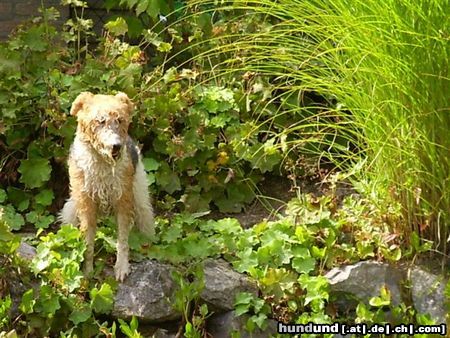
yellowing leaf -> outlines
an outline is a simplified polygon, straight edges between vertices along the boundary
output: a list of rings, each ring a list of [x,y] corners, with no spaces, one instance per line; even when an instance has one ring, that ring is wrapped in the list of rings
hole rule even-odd
[[[128,26],[126,21],[121,17],[119,17],[114,20],[108,22],[104,25],[106,29],[108,29],[110,33],[117,36],[126,34],[128,30]]]

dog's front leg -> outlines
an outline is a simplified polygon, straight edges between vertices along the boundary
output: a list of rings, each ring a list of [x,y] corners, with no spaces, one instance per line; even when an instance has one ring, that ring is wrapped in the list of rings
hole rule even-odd
[[[126,196],[120,200],[116,208],[117,214],[118,237],[117,248],[117,257],[115,267],[115,276],[117,281],[123,281],[129,272],[129,250],[128,241],[129,233],[131,228],[132,216],[132,210],[131,200]]]
[[[80,194],[77,199],[77,205],[78,215],[80,223],[80,229],[83,234],[85,238],[86,244],[86,249],[84,257],[84,274],[87,278],[87,276],[92,273],[93,269],[94,247],[95,242],[96,224],[96,214],[97,208],[95,203],[90,197],[85,194]]]

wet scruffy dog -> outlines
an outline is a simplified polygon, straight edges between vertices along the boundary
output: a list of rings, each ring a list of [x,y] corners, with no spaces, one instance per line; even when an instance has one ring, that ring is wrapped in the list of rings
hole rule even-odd
[[[149,235],[153,235],[153,212],[148,191],[148,184],[138,148],[127,133],[133,108],[132,103],[126,94],[122,93],[115,95],[97,95],[87,92],[82,92],[74,101],[71,108],[70,114],[76,116],[78,124],[75,138],[71,148],[68,161],[71,195],[65,204],[60,214],[60,222],[79,225],[85,237],[87,246],[85,254],[84,269],[85,275],[89,275],[93,269],[94,246],[97,216],[114,214],[116,218],[118,230],[117,257],[115,267],[116,280],[123,281],[129,272],[129,257],[128,236],[133,223],[143,232]]]

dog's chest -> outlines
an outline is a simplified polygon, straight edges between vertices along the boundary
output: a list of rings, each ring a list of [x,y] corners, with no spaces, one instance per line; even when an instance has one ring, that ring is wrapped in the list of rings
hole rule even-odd
[[[83,171],[84,183],[83,189],[93,200],[97,202],[100,212],[108,214],[125,191],[131,188],[125,185],[126,179],[124,179],[127,174],[128,164],[129,160],[125,152],[115,165],[107,162],[103,159],[93,150],[79,142],[74,142],[71,153],[71,160],[75,163],[77,167]]]

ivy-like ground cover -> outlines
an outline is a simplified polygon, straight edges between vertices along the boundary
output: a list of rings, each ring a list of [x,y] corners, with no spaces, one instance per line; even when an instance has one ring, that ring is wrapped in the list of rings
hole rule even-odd
[[[370,306],[360,303],[353,313],[340,313],[332,306],[334,299],[330,297],[327,279],[321,276],[322,272],[337,264],[356,262],[362,258],[386,257],[393,261],[399,260],[401,256],[409,257],[427,248],[419,245],[403,253],[397,241],[391,238],[381,217],[361,200],[346,198],[338,211],[329,197],[316,198],[309,195],[302,195],[288,203],[286,215],[275,221],[264,221],[249,229],[243,229],[237,220],[230,218],[215,220],[204,220],[201,214],[176,214],[171,219],[157,218],[158,230],[154,239],[144,238],[134,231],[130,238],[133,260],[153,258],[173,264],[186,273],[175,274],[174,279],[179,287],[172,300],[173,306],[183,314],[185,337],[201,337],[206,334],[204,325],[209,313],[206,304],[194,306],[203,286],[201,262],[208,257],[223,257],[231,263],[237,271],[249,274],[257,281],[262,292],[261,299],[245,292],[236,297],[236,315],[249,314],[246,329],[251,332],[258,328],[266,329],[269,317],[285,322],[305,323],[362,322],[369,324],[387,322],[398,324],[403,322],[432,323],[430,318],[416,313],[407,305],[391,306],[389,291],[380,289],[380,296],[371,299]],[[0,233],[3,273],[8,273],[11,278],[3,279],[1,317],[3,330],[15,329],[23,335],[74,337],[113,335],[120,331],[129,337],[140,337],[137,319],[130,322],[106,320],[103,314],[109,314],[112,308],[114,291],[118,284],[110,277],[105,277],[104,270],[112,265],[110,258],[115,250],[115,228],[109,219],[99,229],[96,243],[97,255],[94,278],[89,281],[83,279],[80,267],[85,246],[78,229],[68,225],[33,240],[37,247],[37,254],[28,267],[15,251],[20,243],[20,237],[11,233],[5,222],[1,223]],[[23,293],[17,311],[11,312],[12,300],[6,291],[13,288],[19,280],[29,289]],[[386,308],[390,308],[391,312],[386,318]]]

